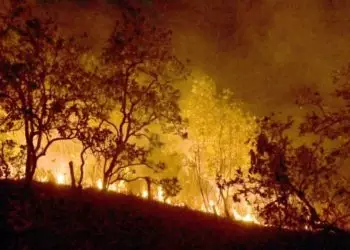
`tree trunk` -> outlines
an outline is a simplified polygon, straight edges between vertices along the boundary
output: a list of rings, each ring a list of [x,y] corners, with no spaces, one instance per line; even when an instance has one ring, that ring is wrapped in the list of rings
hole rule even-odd
[[[36,154],[31,135],[29,127],[29,122],[27,118],[25,118],[25,131],[26,147],[27,145],[26,152],[26,160],[25,179],[25,185],[27,186],[31,186],[36,168],[37,160]]]
[[[153,198],[152,195],[151,185],[152,183],[151,179],[148,177],[146,177],[145,180],[147,185],[148,199],[149,200],[151,200]]]
[[[71,161],[69,162],[69,166],[71,181],[71,186],[74,190],[76,188],[76,184],[74,172],[73,162]]]
[[[26,186],[31,186],[35,172],[37,165],[37,160],[35,156],[35,155],[28,150],[27,153],[26,165],[25,174],[25,182]]]
[[[107,191],[108,189],[109,182],[109,178],[108,173],[105,173],[103,177],[102,187],[102,191]]]
[[[78,187],[81,188],[82,188],[82,183],[84,176],[84,166],[85,165],[81,164],[80,169],[80,175],[78,183]]]
[[[80,175],[78,183],[78,186],[81,190],[82,186],[82,182],[84,177],[84,175],[85,158],[84,157],[85,153],[88,149],[89,148],[85,146],[81,152],[80,155],[81,162],[80,165]]]
[[[202,185],[201,178],[202,177],[198,176],[198,183],[200,191],[201,196],[203,201],[203,205],[204,205],[206,211],[209,212],[210,210],[210,206],[209,201],[207,195],[204,190]]]
[[[28,188],[29,187],[32,185],[34,175],[34,171],[30,171],[26,173],[25,178],[25,184]]]
[[[32,181],[31,176],[31,156],[28,148],[27,151],[26,161],[25,176],[25,181],[26,185],[30,186]]]
[[[106,171],[104,166],[103,182],[102,189],[102,190],[107,191],[110,183],[110,178],[111,180],[113,170],[115,166],[114,163],[116,162],[116,158],[113,158],[107,170]]]
[[[226,217],[229,218],[231,217],[228,209],[227,202],[222,191],[222,189],[219,189],[220,195],[223,200],[224,209]]]

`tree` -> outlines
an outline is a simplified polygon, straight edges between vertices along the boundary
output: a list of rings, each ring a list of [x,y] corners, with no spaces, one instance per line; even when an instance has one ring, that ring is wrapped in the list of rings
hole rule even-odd
[[[318,91],[314,91],[310,88],[306,88],[303,93],[297,101],[298,105],[306,107],[310,110],[305,117],[305,121],[300,126],[300,134],[306,136],[315,135],[324,138],[325,142],[329,145],[330,157],[325,159],[333,164],[333,161],[337,161],[336,170],[344,184],[338,188],[337,199],[339,203],[333,210],[337,210],[337,212],[333,211],[329,219],[333,218],[332,224],[339,226],[346,224],[350,228],[350,203],[344,203],[342,199],[349,200],[350,192],[350,180],[349,169],[346,165],[350,155],[350,135],[349,137],[350,126],[350,63],[338,71],[334,72],[333,79],[334,90],[329,98],[321,95]]]
[[[7,179],[10,177],[17,179],[20,179],[21,175],[23,174],[22,169],[22,165],[24,164],[24,160],[25,146],[21,145],[20,147],[14,140],[10,139],[5,139],[0,142],[0,178],[4,178]]]
[[[325,137],[334,147],[333,153],[342,158],[345,159],[349,157],[350,143],[350,138],[349,134],[350,128],[350,63],[349,65],[334,73],[333,82],[335,89],[331,96],[331,103],[318,92],[308,88],[304,89],[303,93],[297,101],[298,104],[312,110],[306,114],[305,120],[300,127],[300,131],[302,135],[316,134]]]
[[[103,62],[107,70],[102,78],[101,85],[106,94],[106,98],[112,101],[114,106],[109,115],[100,119],[102,123],[99,130],[99,134],[96,138],[99,143],[95,143],[93,151],[97,156],[103,159],[103,190],[107,189],[109,185],[136,174],[135,168],[147,167],[157,171],[164,169],[165,165],[161,163],[150,162],[149,157],[153,149],[161,146],[157,133],[153,128],[157,126],[167,132],[173,132],[181,126],[181,118],[178,103],[180,92],[174,85],[175,81],[184,78],[184,70],[183,66],[172,53],[170,41],[170,32],[157,28],[137,10],[131,9],[122,13],[122,20],[117,23],[103,54]]]
[[[336,72],[333,81],[335,88],[334,92],[329,96],[324,96],[320,93],[310,88],[301,88],[297,101],[298,105],[306,110],[305,118],[298,124],[290,117],[284,122],[274,116],[266,117],[260,121],[260,135],[253,141],[251,155],[251,166],[247,177],[239,170],[235,177],[229,180],[219,179],[218,184],[219,188],[224,189],[229,186],[235,186],[237,191],[233,198],[235,202],[243,198],[250,201],[266,224],[282,226],[297,229],[318,229],[340,231],[350,227],[350,196],[349,173],[346,163],[349,158],[350,140],[349,135],[350,107],[349,103],[350,77],[350,66]],[[299,132],[296,137],[295,131]]]
[[[57,141],[75,138],[80,128],[86,125],[88,112],[83,108],[87,102],[89,95],[85,95],[85,90],[88,85],[88,78],[79,61],[83,49],[76,44],[73,39],[64,40],[58,33],[57,26],[50,20],[41,20],[31,15],[28,8],[20,4],[14,6],[7,16],[1,16],[0,38],[0,108],[2,112],[0,118],[0,132],[23,131],[26,143],[26,154],[25,175],[26,183],[31,184],[37,165],[38,160],[45,155],[50,146]]]
[[[186,147],[183,148],[186,161],[184,168],[184,179],[188,181],[194,195],[202,198],[201,203],[207,211],[212,211],[212,203],[224,211],[226,216],[230,216],[230,191],[217,189],[216,182],[216,176],[220,175],[225,178],[229,178],[233,176],[236,168],[249,165],[249,146],[244,143],[254,134],[255,124],[251,115],[243,110],[239,103],[235,100],[232,92],[228,90],[217,91],[215,84],[212,80],[206,77],[199,77],[194,79],[191,92],[183,104],[184,110],[184,117],[188,119],[188,138],[186,141]],[[192,190],[195,186],[196,190]]]
[[[164,189],[164,201],[171,197],[175,197],[181,190],[182,189],[179,183],[179,180],[175,177],[171,178],[165,178],[160,180],[159,183],[159,184],[162,188],[163,191]]]
[[[103,130],[101,128],[103,124],[100,120],[100,124],[96,126],[90,123],[93,121],[105,113],[103,110],[107,106],[102,105],[100,106],[96,106],[100,109],[90,109],[90,111],[95,111],[92,115],[92,113],[89,114],[91,118],[89,123],[86,123],[84,127],[81,127],[77,134],[77,139],[81,142],[82,146],[81,150],[79,154],[80,158],[79,171],[79,178],[77,184],[78,188],[82,188],[84,179],[86,160],[87,153],[91,153],[96,155],[98,157],[103,157],[106,152],[108,147],[104,147],[107,143],[109,131],[107,129]],[[74,172],[75,171],[71,170],[72,181],[74,178]],[[73,163],[72,161],[69,168],[73,169]]]
[[[293,126],[293,121],[290,117],[285,123],[270,117],[266,117],[260,121],[261,132],[253,143],[254,149],[251,150],[251,165],[247,177],[241,171],[237,171],[236,177],[228,181],[222,180],[218,181],[219,188],[224,189],[229,186],[236,186],[236,192],[232,199],[237,202],[244,198],[253,205],[259,216],[266,224],[295,229],[330,229],[339,231],[339,227],[350,214],[348,210],[341,210],[349,206],[349,186],[342,176],[339,170],[339,160],[333,152],[325,147],[324,137],[320,136],[313,140],[298,144],[290,139],[288,133]]]

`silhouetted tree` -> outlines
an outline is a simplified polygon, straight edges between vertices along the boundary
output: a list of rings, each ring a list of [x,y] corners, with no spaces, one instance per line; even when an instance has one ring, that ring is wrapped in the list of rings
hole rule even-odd
[[[74,171],[74,166],[72,161],[69,162],[69,167],[71,182],[71,186],[74,190],[76,187],[76,183]]]
[[[141,15],[137,10],[123,12],[122,20],[118,22],[110,38],[103,55],[104,63],[107,69],[103,78],[102,84],[107,97],[114,102],[114,107],[109,116],[101,119],[103,123],[100,130],[100,143],[92,150],[104,159],[103,170],[103,190],[111,184],[136,173],[135,167],[147,167],[158,171],[166,166],[162,163],[156,163],[149,160],[152,149],[160,146],[159,136],[150,127],[158,125],[165,131],[170,132],[181,124],[180,110],[178,104],[180,94],[173,83],[184,76],[183,66],[172,53],[170,41],[170,32],[158,28],[151,24],[150,20]]]
[[[350,155],[350,80],[350,65],[334,73],[333,81],[335,90],[330,96],[322,96],[319,92],[309,88],[303,88],[299,93],[297,104],[306,109],[305,119],[297,125],[290,117],[287,122],[282,122],[272,117],[266,118],[261,121],[261,133],[253,143],[254,148],[251,152],[251,167],[248,177],[244,177],[243,171],[238,171],[236,177],[228,182],[219,177],[218,183],[219,187],[235,186],[238,190],[233,200],[238,201],[241,197],[255,198],[256,209],[267,223],[295,228],[305,228],[332,230],[336,231],[340,228],[349,228],[350,222],[350,184],[348,176],[348,169],[346,164]],[[296,127],[300,136],[292,140],[291,134],[295,133]]]
[[[281,122],[270,117],[261,120],[261,133],[253,143],[254,148],[251,152],[251,165],[248,175],[244,176],[242,171],[237,171],[236,177],[228,181],[219,178],[218,183],[219,188],[223,189],[229,186],[233,186],[237,189],[233,199],[237,202],[244,197],[251,203],[266,224],[274,225],[296,229],[326,229],[339,230],[340,222],[344,222],[350,211],[346,208],[349,204],[349,184],[342,177],[340,170],[339,160],[332,150],[328,150],[325,146],[324,136],[320,136],[313,140],[309,139],[300,145],[293,141],[288,134],[294,122],[290,117],[286,122]]]
[[[6,179],[10,177],[17,179],[19,179],[23,174],[22,167],[24,163],[25,159],[25,146],[18,146],[16,142],[13,140],[7,139],[0,142],[0,178],[4,178]]]
[[[300,134],[307,136],[317,136],[322,137],[329,146],[330,155],[326,160],[331,164],[337,163],[337,171],[341,174],[340,178],[345,179],[344,182],[348,184],[338,188],[337,198],[338,204],[333,208],[327,210],[331,215],[329,219],[333,219],[332,224],[342,226],[345,224],[350,227],[350,184],[349,168],[345,165],[350,156],[350,71],[350,63],[338,71],[334,72],[333,79],[334,90],[329,97],[322,96],[320,93],[309,88],[304,89],[303,93],[297,101],[298,105],[305,107],[309,110],[306,115],[305,120],[300,126]],[[342,199],[347,199],[348,203],[342,202]]]
[[[80,109],[86,104],[83,100],[89,100],[83,91],[88,85],[88,79],[79,62],[83,49],[77,46],[73,39],[66,40],[59,36],[57,26],[50,20],[41,20],[31,15],[27,7],[20,5],[14,7],[7,16],[1,17],[0,26],[0,108],[2,112],[0,118],[1,132],[16,131],[23,131],[26,143],[26,160],[25,175],[26,181],[29,185],[33,178],[39,158],[43,157],[54,142],[75,138],[80,128],[86,125],[88,113]]]
[[[175,177],[173,178],[165,178],[160,180],[159,183],[159,184],[164,192],[164,200],[167,200],[168,198],[177,196],[178,194],[182,189],[178,179]]]
[[[105,149],[104,147],[107,139],[106,134],[107,130],[101,129],[103,122],[99,122],[101,123],[97,126],[86,123],[84,128],[82,126],[78,132],[77,139],[81,142],[82,146],[80,153],[79,177],[77,185],[78,185],[78,188],[82,188],[84,178],[87,153],[89,152],[93,154],[93,153],[98,157],[102,157]],[[104,111],[102,111],[103,107],[98,105],[100,112],[96,109],[92,109],[89,111],[95,111],[94,115],[90,113],[91,118],[95,118],[100,117]]]
[[[331,99],[332,104],[324,98],[320,93],[309,88],[304,89],[303,93],[298,100],[297,103],[302,106],[312,110],[306,114],[306,121],[301,124],[300,131],[302,135],[316,134],[324,137],[332,143],[334,149],[333,154],[343,158],[344,159],[348,158],[350,153],[350,72],[350,63],[349,65],[336,72],[335,73],[333,79],[335,90],[332,94]]]

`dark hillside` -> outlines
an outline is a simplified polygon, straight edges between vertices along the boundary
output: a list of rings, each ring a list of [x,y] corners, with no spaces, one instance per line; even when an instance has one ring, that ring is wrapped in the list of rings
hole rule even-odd
[[[25,192],[21,184],[10,182],[0,181],[0,226],[1,234],[0,249],[137,249],[169,249],[198,249],[203,250],[208,249],[350,249],[350,235],[334,235],[288,232],[236,223],[197,212],[147,201],[134,197],[115,194],[105,194],[92,190],[88,190],[81,192],[73,191],[67,188],[35,183],[32,190]]]

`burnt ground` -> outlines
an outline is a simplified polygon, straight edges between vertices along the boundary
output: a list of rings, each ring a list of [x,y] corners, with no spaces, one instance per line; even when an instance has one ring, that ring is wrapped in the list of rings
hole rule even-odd
[[[21,183],[8,181],[0,181],[0,249],[139,249],[165,250],[186,249],[214,250],[227,249],[350,249],[350,235],[303,232],[292,232],[240,223],[193,211],[185,208],[173,207],[152,201],[148,201],[135,197],[112,193],[104,193],[94,190],[77,191],[66,187],[58,187],[48,184],[35,183],[30,190],[24,188]]]

